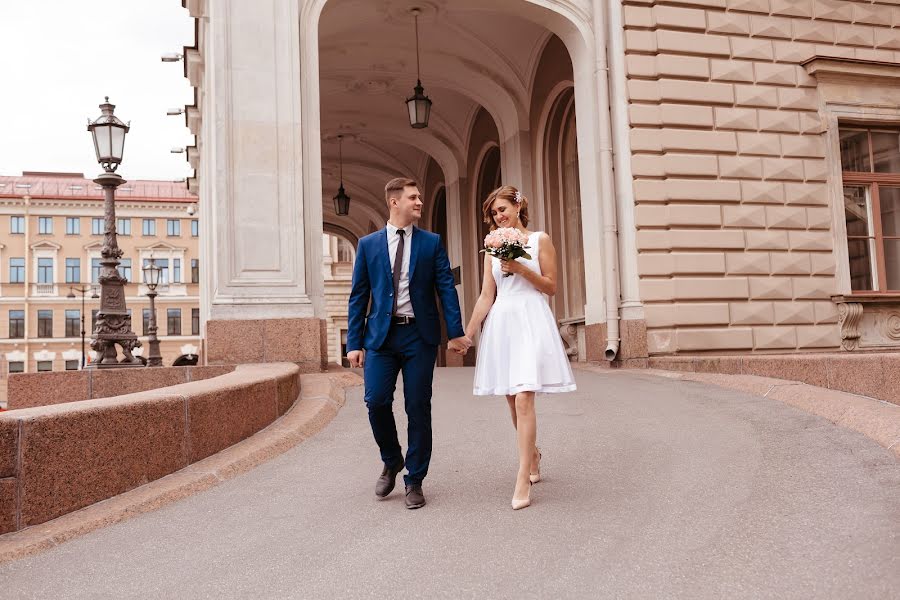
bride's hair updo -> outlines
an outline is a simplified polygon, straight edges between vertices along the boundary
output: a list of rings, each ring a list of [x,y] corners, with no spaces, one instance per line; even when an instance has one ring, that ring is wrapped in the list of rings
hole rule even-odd
[[[518,209],[519,218],[523,226],[527,227],[529,219],[528,214],[528,200],[516,187],[507,185],[497,188],[488,195],[483,204],[483,219],[484,223],[489,224],[492,231],[497,228],[491,213],[491,208],[495,200],[500,199],[505,200],[514,206]]]

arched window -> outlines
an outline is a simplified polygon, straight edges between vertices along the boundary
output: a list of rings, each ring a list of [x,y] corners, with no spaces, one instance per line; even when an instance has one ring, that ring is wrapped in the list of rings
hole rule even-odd
[[[484,238],[490,230],[490,225],[483,222],[482,205],[489,194],[501,185],[502,177],[500,162],[501,157],[499,147],[493,145],[483,156],[478,173],[477,186],[474,211],[477,219],[476,231],[480,232],[480,236],[476,241],[480,249]],[[479,286],[483,276],[484,262],[478,259],[479,271]]]
[[[553,300],[554,310],[558,319],[583,317],[586,299],[585,286],[585,273],[580,192],[579,165],[573,88],[568,88],[561,93],[554,103],[548,117],[543,149],[545,200],[548,208],[549,232],[553,239],[559,255],[558,292]]]

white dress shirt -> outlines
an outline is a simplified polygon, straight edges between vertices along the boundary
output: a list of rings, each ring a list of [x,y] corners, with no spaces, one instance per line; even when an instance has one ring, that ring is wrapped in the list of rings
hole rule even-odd
[[[404,253],[402,259],[401,273],[398,287],[397,310],[397,315],[402,315],[415,317],[410,298],[409,289],[409,272],[412,242],[413,229],[413,225],[411,224],[404,228],[405,233],[404,240]],[[400,229],[390,223],[386,225],[390,265],[393,272],[395,258],[400,237],[397,232]]]

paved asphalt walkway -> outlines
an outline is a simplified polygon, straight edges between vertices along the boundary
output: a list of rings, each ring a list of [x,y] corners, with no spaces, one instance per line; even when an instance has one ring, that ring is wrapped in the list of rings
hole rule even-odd
[[[204,493],[66,543],[46,553],[0,567],[1,598],[590,598],[900,598],[900,463],[884,449],[864,437],[774,401],[696,383],[669,380],[635,372],[577,373],[578,393],[538,397],[539,440],[544,452],[544,480],[533,489],[534,505],[522,511],[510,511],[516,461],[514,438],[504,399],[470,397],[472,369],[440,369],[436,377],[434,457],[425,487],[429,505],[417,511],[406,510],[400,492],[379,503],[372,492],[380,467],[360,394],[356,394],[323,432],[272,461]]]

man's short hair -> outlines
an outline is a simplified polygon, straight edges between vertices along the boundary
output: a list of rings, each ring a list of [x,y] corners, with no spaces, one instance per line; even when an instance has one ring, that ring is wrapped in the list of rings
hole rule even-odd
[[[391,179],[385,186],[385,201],[388,202],[392,196],[397,196],[401,195],[405,187],[418,187],[417,183],[413,179],[402,177]]]

